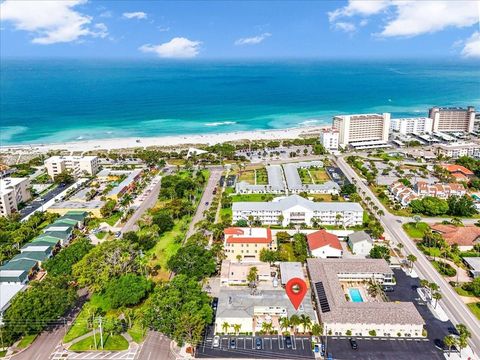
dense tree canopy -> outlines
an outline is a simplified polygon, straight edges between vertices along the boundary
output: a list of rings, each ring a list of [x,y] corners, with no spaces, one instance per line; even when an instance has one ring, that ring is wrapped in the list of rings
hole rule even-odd
[[[64,171],[55,176],[54,179],[55,183],[60,184],[70,184],[74,182],[74,178],[73,176],[70,172]]]
[[[377,259],[385,259],[388,263],[390,260],[390,250],[385,246],[374,245],[370,252],[370,258]]]
[[[115,200],[109,199],[109,201],[108,199],[100,210],[101,215],[105,218],[111,216],[113,213],[117,204]]]
[[[158,213],[153,216],[153,223],[157,225],[158,227],[158,233],[159,235],[165,233],[163,232],[169,231],[173,228],[174,224],[174,222],[171,216],[165,213]]]
[[[111,279],[130,273],[136,273],[139,267],[136,258],[138,254],[137,246],[128,242],[121,240],[114,240],[101,243],[94,248],[76,264],[73,267],[73,274],[80,286],[87,286],[93,291],[101,290]]]
[[[89,239],[85,238],[80,238],[75,241],[70,245],[62,250],[54,257],[50,259],[43,264],[43,268],[47,270],[48,274],[53,276],[62,275],[64,276],[71,275],[73,265],[83,258],[94,246],[91,243]]]
[[[124,306],[136,305],[146,296],[153,286],[151,282],[143,276],[139,276],[134,274],[127,274],[111,280],[106,286],[104,293],[109,300],[112,308],[118,308]]]
[[[344,185],[341,188],[341,195],[348,196],[350,196],[356,193],[357,191],[355,184],[349,183]]]
[[[157,238],[152,233],[148,232],[139,232],[137,233],[133,231],[131,231],[123,234],[123,240],[138,245],[139,249],[146,251],[152,248],[155,244],[157,240]]]
[[[190,278],[201,279],[214,273],[216,268],[216,262],[214,256],[211,251],[206,249],[202,246],[195,244],[189,244],[184,247],[180,248],[176,254],[170,258],[167,264],[170,270],[171,270],[177,274],[182,274],[186,275]]]
[[[437,216],[447,214],[449,209],[447,201],[439,198],[427,196],[422,199],[416,200],[411,201],[409,205],[413,213],[422,213],[431,216]]]
[[[42,281],[33,281],[29,287],[25,291],[18,294],[13,300],[10,306],[5,313],[3,319],[4,323],[3,332],[3,338],[6,343],[10,343],[19,337],[25,334],[34,334],[39,332],[55,320],[64,315],[67,311],[74,303],[77,297],[75,289],[68,286],[66,279],[59,277],[52,277],[48,276]]]
[[[469,196],[466,195],[462,196],[453,196],[449,197],[448,202],[449,211],[447,212],[451,215],[456,216],[471,216],[477,213],[473,200]]]
[[[210,299],[206,293],[202,291],[201,287],[197,281],[185,275],[177,275],[168,283],[164,283],[156,287],[155,291],[149,299],[146,316],[146,322],[154,329],[169,336],[180,344],[186,343],[195,344],[201,341],[202,336],[202,332],[207,324],[211,323],[212,319],[212,309],[210,305]]]
[[[293,236],[293,250],[296,260],[300,262],[305,263],[308,256],[308,250],[306,238],[306,235],[302,233],[298,233]]]

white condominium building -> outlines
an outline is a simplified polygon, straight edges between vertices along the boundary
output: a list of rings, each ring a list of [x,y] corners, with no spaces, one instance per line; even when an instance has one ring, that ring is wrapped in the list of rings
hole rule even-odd
[[[332,225],[354,226],[362,224],[363,220],[363,209],[359,203],[347,202],[314,202],[306,199],[298,195],[292,195],[285,198],[276,199],[271,202],[236,202],[232,203],[233,222],[241,220],[248,220],[250,216],[259,221],[264,225],[279,225],[286,226],[291,223],[296,224],[300,224],[304,223],[310,226],[315,222],[319,224]]]
[[[468,156],[478,158],[480,158],[480,144],[475,143],[471,142],[456,142],[458,143],[444,144],[439,144],[435,146],[436,151],[437,155],[441,155],[455,159],[464,156]]]
[[[426,117],[417,117],[413,118],[403,118],[391,119],[391,123],[390,130],[405,134],[415,133],[420,134],[427,133],[431,133],[433,128],[433,119]]]
[[[474,128],[475,112],[475,108],[471,106],[466,108],[454,107],[434,107],[429,110],[429,117],[433,119],[433,131],[457,131],[472,132]]]
[[[29,188],[30,186],[30,182],[28,178],[5,178],[0,180],[0,216],[8,216],[17,211],[18,209],[18,204],[28,201],[31,197]]]
[[[74,177],[79,177],[85,175],[94,175],[98,172],[99,168],[99,160],[97,156],[54,156],[44,161],[46,167],[48,175],[53,179],[59,174],[65,171],[71,172]]]
[[[346,115],[341,115],[333,117],[333,127],[339,131],[339,145],[343,147],[353,143],[376,142],[382,142],[387,143],[390,129],[390,113],[384,113],[382,114],[368,114]]]
[[[320,141],[324,148],[328,150],[338,150],[339,142],[339,132],[337,129],[331,128],[327,128],[329,129],[323,129],[320,133]]]

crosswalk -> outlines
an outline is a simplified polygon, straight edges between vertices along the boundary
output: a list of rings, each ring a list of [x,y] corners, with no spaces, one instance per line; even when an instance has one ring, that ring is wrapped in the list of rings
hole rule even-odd
[[[138,347],[123,351],[117,351],[85,352],[77,353],[66,350],[58,349],[51,355],[50,360],[68,360],[72,359],[81,360],[134,360],[137,353]]]

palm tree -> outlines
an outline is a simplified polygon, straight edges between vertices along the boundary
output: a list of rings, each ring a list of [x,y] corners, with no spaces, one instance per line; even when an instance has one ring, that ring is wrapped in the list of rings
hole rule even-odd
[[[323,326],[317,323],[316,323],[311,327],[311,331],[312,335],[317,336],[321,336],[323,332]]]
[[[429,281],[425,279],[421,279],[420,282],[420,286],[424,288],[428,288],[430,283],[429,282]]]
[[[290,325],[290,323],[288,317],[281,317],[279,320],[279,324],[281,329],[285,329],[285,331],[287,331]]]
[[[230,327],[230,324],[228,322],[224,322],[222,325],[222,328],[225,334],[227,334]]]
[[[457,341],[460,351],[460,358],[461,356],[461,350],[466,347],[468,346],[468,340],[471,336],[471,334],[467,327],[463,324],[458,324],[456,327],[459,333],[459,337]]]
[[[303,327],[304,333],[308,332],[307,331],[307,327],[309,330],[311,327],[311,320],[309,316],[305,314],[301,314],[300,316],[300,320]]]
[[[273,327],[272,323],[263,322],[262,325],[262,331],[266,333],[266,334],[270,334],[272,332],[273,328]]]
[[[241,324],[233,324],[232,326],[236,335],[238,335],[240,331],[241,327]]]
[[[289,320],[290,324],[290,325],[293,329],[293,333],[296,333],[296,327],[301,324],[301,321],[298,315],[295,314],[291,316]]]
[[[436,308],[438,301],[438,300],[442,299],[442,294],[439,292],[435,292],[432,296],[432,297],[435,301],[434,309],[435,308]]]
[[[448,355],[450,358],[451,349],[455,344],[456,346],[457,341],[452,335],[448,335],[444,337],[443,341],[446,347],[447,345],[448,349]]]
[[[410,253],[407,257],[408,262],[409,260],[410,273],[413,269],[413,263],[417,261],[417,257],[415,255],[411,254]]]

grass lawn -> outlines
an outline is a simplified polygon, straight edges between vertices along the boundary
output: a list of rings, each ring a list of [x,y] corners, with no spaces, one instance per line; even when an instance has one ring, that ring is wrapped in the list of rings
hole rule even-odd
[[[297,261],[293,252],[293,248],[292,243],[285,243],[279,245],[279,252],[282,254],[286,255],[287,261]]]
[[[261,168],[256,170],[256,184],[259,185],[267,185],[268,183],[268,177],[267,172],[265,168]]]
[[[122,212],[118,211],[115,211],[110,217],[102,219],[102,221],[103,221],[110,225],[110,226],[114,226],[121,217],[122,216]]]
[[[271,201],[274,197],[274,195],[270,194],[239,194],[237,195],[233,195],[231,196],[232,202],[260,202]]]
[[[103,231],[100,232],[94,235],[99,239],[101,239],[105,238],[106,234],[107,236],[107,232]]]
[[[462,287],[459,286],[454,288],[458,295],[463,296],[472,297],[476,296],[470,292]]]
[[[304,168],[298,168],[297,170],[301,180],[302,184],[313,184],[312,179],[309,174],[308,170]]]
[[[316,185],[317,184],[321,184],[325,182],[330,181],[330,178],[324,168],[313,168],[313,167],[309,169],[310,171],[310,173]]]
[[[324,202],[345,202],[345,200],[342,196],[338,196],[338,197],[336,200],[332,199],[332,195],[330,194],[309,194],[308,196],[310,199],[311,197],[313,201]]]
[[[223,216],[228,215],[230,218],[231,220],[232,216],[232,208],[230,207],[228,208],[221,208],[220,211],[219,215],[219,219],[222,219]]]
[[[239,181],[245,181],[250,184],[253,185],[255,184],[255,172],[252,168],[252,170],[248,170],[242,171],[239,177]]]
[[[37,335],[25,335],[20,341],[18,345],[17,346],[18,348],[23,349],[30,345],[35,339],[36,339]]]
[[[176,222],[172,230],[165,233],[160,237],[153,249],[148,252],[151,256],[150,265],[154,266],[159,264],[161,268],[158,272],[158,275],[154,277],[154,280],[167,280],[169,272],[167,268],[167,263],[171,256],[175,254],[181,246],[181,242],[186,232],[185,227],[187,227],[191,219],[190,217],[186,217]],[[180,241],[176,241],[176,239],[181,239]]]
[[[480,320],[480,302],[476,302],[478,303],[473,303],[467,304],[468,307],[477,318],[478,319]]]
[[[111,350],[115,351],[124,350],[128,349],[128,342],[123,336],[119,335],[115,335],[111,336],[104,333],[103,335],[104,341],[104,345],[103,350]],[[68,350],[77,351],[82,351],[95,350],[95,346],[94,337],[90,336],[72,345]],[[101,350],[100,349],[100,337],[98,333],[96,336],[97,345],[97,349]]]
[[[414,222],[409,222],[411,223],[403,224],[403,226],[402,226],[405,231],[410,238],[416,238],[421,239],[423,236],[425,232],[429,227],[427,223],[421,222],[416,223]]]
[[[7,351],[8,350],[0,350],[0,357],[4,357],[6,355]]]
[[[131,328],[127,330],[128,333],[136,343],[141,343],[143,340],[146,334],[146,330],[142,328],[142,326],[138,323],[134,322]]]
[[[176,166],[181,166],[185,165],[186,161],[183,159],[170,159],[166,162],[168,162],[168,164]]]

